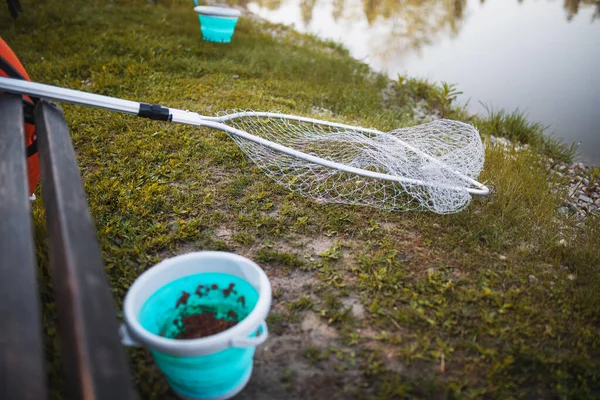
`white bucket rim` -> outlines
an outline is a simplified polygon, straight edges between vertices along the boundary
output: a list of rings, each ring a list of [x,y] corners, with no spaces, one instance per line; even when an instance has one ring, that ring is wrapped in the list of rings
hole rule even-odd
[[[230,18],[237,18],[241,16],[241,12],[236,9],[227,7],[209,6],[197,6],[193,8],[195,12],[202,15],[219,17]]]
[[[264,271],[253,261],[233,253],[214,251],[199,251],[185,254],[166,259],[152,267],[140,275],[128,290],[123,306],[125,322],[129,334],[142,345],[150,349],[175,356],[196,356],[212,354],[233,347],[236,340],[246,338],[263,324],[269,312],[272,299],[272,291],[270,282]],[[144,286],[161,274],[170,269],[171,276],[169,280],[164,282],[163,286],[179,278],[205,272],[223,272],[216,269],[204,269],[189,273],[190,268],[173,273],[173,267],[182,261],[193,259],[200,261],[215,257],[223,258],[233,261],[253,270],[258,273],[259,285],[257,289],[259,297],[255,306],[248,316],[233,327],[222,332],[205,338],[178,340],[167,338],[154,334],[144,329],[139,321],[135,311],[136,300]]]

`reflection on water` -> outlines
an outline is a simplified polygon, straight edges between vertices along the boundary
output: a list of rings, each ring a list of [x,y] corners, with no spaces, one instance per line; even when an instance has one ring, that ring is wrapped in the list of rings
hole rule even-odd
[[[600,1],[596,0],[564,0],[564,7],[567,12],[567,17],[570,21],[578,12],[581,6],[595,6],[595,11],[592,17],[594,19],[600,17]]]
[[[485,112],[481,103],[508,109],[526,109],[531,118],[550,126],[550,132],[569,141],[582,142],[581,152],[586,160],[600,164],[600,113],[595,112],[600,105],[600,87],[600,75],[597,71],[600,61],[600,0],[565,0],[561,2],[533,0],[237,0],[251,11],[268,20],[293,26],[298,30],[341,42],[348,48],[353,56],[370,64],[373,68],[387,73],[394,79],[399,74],[455,83],[464,94],[462,98],[473,112]]]

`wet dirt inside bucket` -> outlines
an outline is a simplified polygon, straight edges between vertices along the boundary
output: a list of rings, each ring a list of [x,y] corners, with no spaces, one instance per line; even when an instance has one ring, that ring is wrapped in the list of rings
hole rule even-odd
[[[216,284],[204,285],[199,285],[193,293],[183,292],[175,304],[175,308],[178,312],[178,317],[175,318],[172,323],[176,330],[173,336],[173,330],[169,329],[171,335],[164,334],[161,336],[170,337],[176,339],[193,339],[202,338],[217,334],[235,326],[245,315],[238,315],[241,310],[239,307],[245,308],[245,299],[243,295],[238,298],[232,297],[230,302],[224,301],[221,305],[214,304],[210,305],[202,304],[192,305],[194,297],[197,299],[205,299],[210,296],[218,296],[225,300],[232,294],[237,295],[234,283],[231,283],[223,289]],[[232,308],[232,301],[235,302],[237,308]]]
[[[181,322],[183,327],[179,334],[174,339],[192,339],[206,337],[219,333],[236,325],[238,321],[232,320],[228,320],[223,318],[217,319],[214,313],[206,312],[182,317]]]

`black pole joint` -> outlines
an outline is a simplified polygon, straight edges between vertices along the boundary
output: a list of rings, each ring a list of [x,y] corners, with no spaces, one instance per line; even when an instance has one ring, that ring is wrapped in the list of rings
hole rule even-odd
[[[170,121],[172,117],[170,113],[169,114],[169,109],[156,104],[140,103],[140,107],[139,109],[138,116],[151,119],[153,120]]]

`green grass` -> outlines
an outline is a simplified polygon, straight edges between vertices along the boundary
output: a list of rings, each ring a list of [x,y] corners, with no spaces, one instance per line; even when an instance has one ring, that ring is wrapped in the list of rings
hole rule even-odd
[[[398,100],[414,106],[415,102],[422,101],[426,103],[429,110],[444,118],[463,120],[473,123],[481,132],[483,136],[505,137],[513,142],[532,146],[536,152],[551,158],[556,162],[572,163],[575,159],[577,154],[577,145],[573,143],[567,143],[560,139],[547,134],[547,127],[538,122],[528,120],[526,113],[518,109],[511,112],[506,110],[485,106],[486,115],[469,116],[465,106],[456,105],[457,98],[462,93],[457,89],[457,85],[444,82],[438,85],[425,80],[399,76],[396,82],[395,88],[402,88],[401,92],[396,89],[394,101]]]
[[[569,144],[561,140],[545,134],[547,128],[539,123],[535,122],[530,122],[524,112],[518,109],[512,112],[508,112],[504,110],[495,110],[486,106],[487,115],[482,118],[476,118],[474,121],[477,127],[490,135],[501,137],[505,137],[516,143],[527,144],[533,146],[535,150],[558,162],[572,163],[575,158],[577,148],[575,143]]]
[[[600,254],[597,250],[600,222],[590,216],[582,226],[570,215],[558,215],[561,199],[551,188],[560,183],[548,175],[541,153],[559,160],[571,160],[573,150],[544,136],[542,126],[528,121],[524,114],[493,111],[486,116],[474,117],[455,105],[456,87],[401,77],[388,88],[388,79],[349,57],[339,45],[300,35],[280,26],[240,19],[232,44],[220,45],[201,41],[198,22],[187,1],[92,1],[55,4],[24,1],[25,13],[16,21],[0,15],[0,34],[17,52],[34,80],[98,93],[193,110],[210,115],[231,108],[274,110],[316,116],[315,108],[332,111],[331,119],[385,130],[415,124],[413,108],[420,103],[429,111],[476,123],[483,136],[503,136],[532,146],[521,152],[488,148],[482,180],[494,190],[492,196],[476,199],[460,214],[441,216],[428,213],[393,213],[366,208],[318,203],[287,192],[263,175],[223,132],[178,126],[77,106],[64,106],[118,311],[128,287],[144,269],[182,249],[216,249],[242,253],[275,271],[304,271],[318,277],[318,301],[306,296],[294,299],[269,319],[278,334],[286,334],[308,309],[317,311],[323,322],[341,331],[340,346],[347,346],[360,361],[339,360],[334,351],[307,346],[303,355],[313,363],[332,362],[337,369],[356,368],[370,388],[355,387],[357,397],[390,398],[588,398],[600,396],[599,274]],[[143,349],[129,352],[137,386],[143,398],[162,398],[168,386]],[[51,288],[45,283],[42,289],[47,350],[55,399],[61,389]],[[340,300],[351,294],[361,299],[367,316],[362,320],[353,319]],[[333,243],[327,251],[314,255],[302,244],[319,237]],[[33,208],[37,236],[43,242],[44,212],[39,200]],[[366,347],[358,329],[368,327],[376,331],[378,348]],[[389,350],[406,371],[401,374],[395,372],[381,348]],[[40,246],[41,275],[47,283],[49,275],[45,248]],[[285,386],[298,378],[283,367]],[[229,240],[216,234],[221,228],[231,233]],[[446,367],[440,372],[442,355]]]

